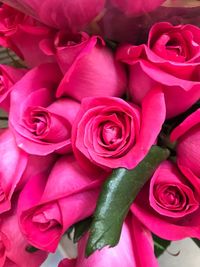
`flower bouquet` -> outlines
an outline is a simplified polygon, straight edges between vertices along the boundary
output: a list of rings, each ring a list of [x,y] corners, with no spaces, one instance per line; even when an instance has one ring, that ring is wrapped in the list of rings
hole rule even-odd
[[[1,119],[9,123],[0,130],[0,267],[38,267],[44,262],[49,253],[54,253],[64,235],[68,235],[77,245],[77,259],[64,258],[58,267],[158,267],[157,257],[167,249],[171,241],[192,238],[195,243],[200,246],[200,82],[200,1],[172,0],[67,0],[2,0],[0,7],[0,45],[5,48],[3,55],[7,54],[8,61],[0,66],[0,107],[4,112]]]

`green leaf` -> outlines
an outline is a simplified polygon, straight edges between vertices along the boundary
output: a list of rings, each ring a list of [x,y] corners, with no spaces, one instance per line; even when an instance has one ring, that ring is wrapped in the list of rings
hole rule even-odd
[[[155,255],[157,258],[164,253],[164,252],[171,243],[171,241],[166,240],[162,239],[155,235],[153,235],[154,245],[154,251]]]
[[[67,237],[71,240],[73,240],[73,236],[74,226],[73,224],[72,226],[68,228],[66,232],[63,234],[68,236]]]
[[[192,239],[199,248],[200,248],[200,240],[195,238],[192,238]]]
[[[74,225],[74,233],[73,242],[76,243],[80,240],[83,235],[88,231],[91,225],[92,219],[91,217],[87,218],[86,219],[79,222]]]
[[[113,171],[112,175],[106,181],[104,185],[98,201],[96,209],[92,223],[89,237],[88,242],[86,249],[86,257],[90,256],[94,251],[99,250],[106,246],[114,247],[119,241],[122,225],[124,220],[128,213],[130,207],[139,192],[143,186],[148,180],[152,175],[160,163],[165,160],[169,156],[169,152],[167,149],[163,149],[157,146],[153,146],[148,154],[143,161],[139,164],[132,170],[128,170],[124,168],[120,168]]]

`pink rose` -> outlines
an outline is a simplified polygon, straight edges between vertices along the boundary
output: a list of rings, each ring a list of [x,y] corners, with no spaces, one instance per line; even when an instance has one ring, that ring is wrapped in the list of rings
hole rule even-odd
[[[74,119],[79,109],[80,104],[77,102],[68,98],[64,98],[57,100],[55,96],[56,89],[62,75],[56,65],[52,64],[45,64],[31,70],[15,85],[11,94],[11,105],[9,122],[15,136],[18,146],[30,154],[41,155],[46,155],[54,151],[65,153],[71,151],[71,127]]]
[[[73,260],[65,259],[61,261],[58,267],[114,267],[112,266],[119,267],[134,267],[132,266],[142,267],[146,266],[151,267],[158,267],[158,264],[154,255],[153,248],[153,241],[150,232],[133,216],[129,215],[123,225],[120,240],[116,247],[110,248],[106,247],[99,251],[97,251],[88,258],[85,258],[85,249],[87,241],[87,235],[84,236],[80,241],[78,245],[78,258]]]
[[[9,111],[10,103],[10,93],[12,90],[12,86],[27,72],[23,69],[17,69],[10,66],[4,65],[0,65],[0,108],[1,108],[8,112]]]
[[[53,60],[53,58],[45,55],[40,48],[39,45],[42,40],[48,38],[53,34],[53,30],[52,30],[45,26],[41,24],[32,18],[6,5],[2,5],[0,8],[0,45],[9,48],[15,52],[21,59],[25,61],[28,66],[32,67],[38,65],[42,63],[49,62]]]
[[[83,99],[80,110],[73,125],[72,132],[72,145],[76,158],[85,169],[97,171],[97,166],[106,169],[122,167],[130,169],[135,167],[145,156],[148,152],[150,148],[155,142],[165,119],[165,104],[163,94],[160,90],[153,90],[144,99],[141,110],[136,106],[130,104],[119,98],[106,97],[92,98],[92,97]]]
[[[200,98],[200,78],[198,74],[200,66],[200,30],[198,27],[191,25],[183,25],[173,26],[169,23],[165,22],[161,22],[156,24],[151,28],[147,45],[134,46],[130,45],[125,45],[119,48],[117,55],[118,60],[120,60],[130,65],[130,73],[129,88],[130,94],[134,102],[140,104],[147,92],[156,86],[161,86],[165,94],[165,98],[167,111],[167,118],[172,117],[183,112],[193,105]]]
[[[19,186],[23,174],[26,168],[27,164],[28,157],[24,151],[20,150],[17,146],[15,142],[14,136],[10,130],[2,130],[1,128],[0,133],[0,175],[1,176],[0,183],[0,214],[11,209],[11,199],[13,194]]]
[[[8,267],[9,266],[32,267],[36,267],[40,266],[44,262],[47,257],[47,252],[38,250],[33,253],[27,251],[29,245],[27,241],[22,234],[19,228],[15,207],[11,211],[2,217],[0,221],[0,266]],[[17,202],[17,200],[15,197],[14,201]]]
[[[54,40],[44,40],[41,44],[41,48],[48,56],[54,55],[64,75],[64,77],[57,91],[57,97],[64,95],[72,97],[78,100],[88,96],[122,96],[125,92],[127,79],[124,67],[120,63],[116,61],[112,52],[105,45],[104,41],[98,36],[89,37],[88,33],[67,34],[64,32],[60,32],[56,35]]]
[[[82,28],[93,20],[102,10],[104,8],[105,0],[67,0],[69,1],[61,0],[43,0],[42,2],[39,0],[3,0],[2,2],[6,3],[38,19],[44,23],[48,25],[56,28],[74,31]]]
[[[149,229],[154,233],[160,237],[169,240],[176,240],[188,237],[193,237],[200,238],[200,189],[198,180],[195,176],[188,172],[187,177],[182,174],[174,164],[168,161],[164,161],[155,172],[150,182],[141,191],[131,209],[135,216]]]
[[[49,175],[47,171],[33,176],[26,185],[20,196],[19,203],[19,220],[21,229],[30,244],[36,247],[49,252],[54,252],[56,249],[62,236],[68,228],[77,222],[91,215],[95,208],[100,188],[100,186],[104,180],[104,175],[95,176],[87,175],[79,166],[72,155],[62,157],[57,161]]]
[[[161,5],[162,3],[166,1],[167,0],[111,0],[111,2],[112,4],[120,9],[128,15],[133,15],[137,16],[151,11],[155,9]]]
[[[183,122],[174,129],[171,135],[171,140],[177,142],[176,151],[178,164],[184,166],[188,168],[199,178],[200,178],[200,164],[199,160],[200,156],[200,109],[198,109],[184,120]]]

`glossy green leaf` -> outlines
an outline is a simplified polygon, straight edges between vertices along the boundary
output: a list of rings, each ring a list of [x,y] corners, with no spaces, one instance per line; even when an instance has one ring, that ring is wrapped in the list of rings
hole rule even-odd
[[[166,159],[169,155],[169,151],[157,146],[153,146],[148,154],[143,161],[139,164],[132,170],[128,170],[124,168],[120,168],[113,171],[112,175],[106,180],[99,198],[91,227],[90,234],[86,250],[86,256],[90,256],[93,252],[102,248],[106,246],[114,247],[119,241],[122,225],[128,212],[131,205],[135,199],[137,195],[145,183],[146,183],[160,163]]]
[[[166,240],[162,239],[155,235],[153,235],[154,245],[154,252],[156,257],[158,257],[164,253],[164,252],[168,247],[171,243],[171,241]]]
[[[192,238],[192,239],[199,248],[200,248],[200,240],[195,238]]]
[[[92,219],[90,216],[89,218],[85,218],[87,219],[81,221],[81,222],[76,223],[74,226],[74,233],[73,242],[76,243],[80,240],[83,235],[88,231],[91,225]]]

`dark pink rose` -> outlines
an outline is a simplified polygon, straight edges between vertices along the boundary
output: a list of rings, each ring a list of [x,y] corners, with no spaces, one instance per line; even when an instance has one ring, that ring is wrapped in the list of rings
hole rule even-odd
[[[149,12],[155,9],[161,5],[162,3],[166,1],[167,0],[111,0],[111,3],[115,6],[122,10],[122,11],[128,15],[132,15],[137,16],[141,14]]]
[[[134,267],[132,266],[142,267],[146,266],[151,267],[158,267],[158,264],[154,255],[153,248],[153,241],[150,232],[133,216],[129,215],[123,225],[120,240],[118,244],[115,247],[111,248],[106,247],[99,251],[97,251],[88,258],[85,257],[85,249],[88,237],[87,233],[79,242],[78,247],[78,258],[73,260],[65,259],[61,261],[58,267],[114,267],[112,266],[119,267]],[[137,240],[137,242],[134,241]]]
[[[0,213],[10,210],[11,206],[11,199],[13,194],[19,186],[23,174],[27,166],[28,157],[26,153],[18,148],[15,142],[15,138],[10,130],[2,130],[1,128],[0,135],[0,156],[1,154],[0,161]]]
[[[15,52],[21,59],[25,61],[28,66],[32,67],[38,65],[42,63],[53,61],[53,58],[45,55],[40,48],[39,45],[42,40],[48,38],[53,34],[53,30],[52,30],[45,26],[41,24],[32,18],[6,5],[2,5],[0,8],[0,45],[9,48]]]
[[[11,94],[11,99],[10,118],[9,122],[16,139],[17,145],[28,153],[38,155],[46,155],[54,151],[65,153],[71,151],[71,127],[79,108],[80,104],[72,99],[64,98],[57,100],[55,96],[56,89],[61,77],[61,74],[57,66],[53,64],[45,64],[31,70],[15,85]]]
[[[9,267],[36,267],[40,266],[44,262],[47,257],[47,252],[38,250],[33,253],[28,252],[27,250],[30,246],[25,238],[22,234],[19,228],[17,214],[16,216],[16,211],[15,206],[11,211],[2,217],[0,221],[0,266]],[[15,198],[14,200],[16,203],[17,201]]]
[[[125,93],[127,80],[125,70],[121,63],[116,61],[112,52],[105,45],[104,41],[98,36],[94,36],[90,37],[87,33],[67,34],[64,32],[59,32],[52,43],[51,39],[41,42],[41,48],[48,56],[54,55],[64,75],[64,77],[57,91],[57,97],[64,95],[70,96],[78,100],[88,96],[121,96]]]
[[[171,140],[177,142],[176,151],[178,164],[179,164],[188,168],[198,177],[200,178],[200,164],[199,160],[200,156],[200,109],[198,109],[184,120],[181,124],[174,129],[171,135]]]
[[[145,156],[148,152],[150,148],[155,142],[160,131],[165,117],[165,105],[163,93],[158,90],[154,90],[147,94],[142,104],[142,109],[141,109],[134,105],[130,104],[119,98],[106,97],[92,98],[92,97],[83,99],[80,110],[73,125],[72,134],[72,146],[76,157],[79,162],[85,169],[92,170],[97,170],[97,166],[106,169],[122,167],[130,169],[135,167]]]
[[[0,65],[0,108],[1,108],[8,112],[9,111],[10,103],[10,93],[12,90],[12,86],[27,72],[23,69],[17,69],[10,66],[4,65]]]
[[[44,23],[48,25],[59,29],[62,28],[62,29],[74,31],[82,28],[93,20],[104,8],[105,0],[67,0],[69,1],[61,0],[43,0],[42,2],[39,0],[3,0],[2,2],[10,5],[36,18]]]
[[[63,156],[57,161],[49,175],[46,171],[33,176],[26,185],[20,196],[19,203],[19,211],[18,211],[21,229],[30,244],[36,247],[53,253],[56,249],[62,236],[68,228],[77,222],[91,215],[95,208],[101,184],[104,180],[104,174],[97,176],[88,175],[81,169],[72,155],[68,156]]]
[[[151,29],[149,35],[148,43],[139,46],[125,45],[119,48],[117,55],[118,59],[130,65],[130,71],[129,88],[130,94],[134,102],[139,104],[142,100],[148,91],[157,86],[161,86],[165,94],[167,113],[167,118],[172,117],[185,111],[199,99],[200,93],[200,78],[199,74],[200,66],[200,30],[198,27],[191,25],[182,25],[174,26],[166,22],[162,22],[154,25]]]
[[[160,237],[169,240],[176,240],[188,237],[193,237],[200,238],[200,189],[198,179],[191,173],[187,172],[187,177],[182,174],[178,169],[175,164],[168,161],[165,161],[158,167],[149,183],[141,191],[131,209],[135,216],[151,231]]]

